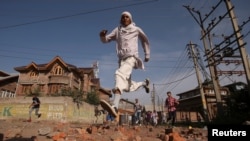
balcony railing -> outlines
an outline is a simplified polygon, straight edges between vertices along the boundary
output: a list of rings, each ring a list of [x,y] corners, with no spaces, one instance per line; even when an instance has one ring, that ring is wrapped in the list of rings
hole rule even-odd
[[[52,83],[65,84],[69,84],[70,80],[70,77],[68,76],[55,75],[51,75],[50,77],[49,75],[49,79],[48,83]]]

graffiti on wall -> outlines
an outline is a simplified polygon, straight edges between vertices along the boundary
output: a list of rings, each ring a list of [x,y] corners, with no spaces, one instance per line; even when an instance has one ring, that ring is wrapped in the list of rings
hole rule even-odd
[[[0,105],[0,117],[6,117],[4,118],[13,117],[20,117],[18,118],[24,117],[28,117],[29,111],[29,104],[14,104],[12,105],[7,104],[3,105]],[[64,112],[65,113],[64,105],[62,104],[56,104],[58,105],[50,104],[45,104],[41,106],[39,112],[41,112],[43,116],[40,118],[47,119],[61,119],[65,116]]]
[[[80,120],[92,122],[93,119],[94,121],[94,108],[92,105],[86,104],[82,104],[79,109],[73,102],[73,104],[63,103],[42,103],[38,112],[43,114],[42,115],[39,119],[46,120]],[[30,103],[13,103],[9,102],[11,103],[0,103],[0,119],[17,118],[23,119],[22,118],[28,119],[29,117],[29,109]],[[32,115],[32,119],[36,119],[37,117],[34,111],[33,111]]]
[[[64,106],[62,105],[49,105],[47,114],[47,118],[50,119],[62,119],[66,116],[62,113],[64,113]]]
[[[5,116],[7,117],[12,116],[11,111],[12,107],[5,107],[1,108],[3,110],[0,111],[0,115]]]

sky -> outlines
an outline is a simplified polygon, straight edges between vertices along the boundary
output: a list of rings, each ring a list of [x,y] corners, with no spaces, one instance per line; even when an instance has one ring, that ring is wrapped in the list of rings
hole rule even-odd
[[[151,54],[150,62],[145,63],[145,70],[134,70],[132,76],[133,81],[142,81],[146,78],[151,79],[151,91],[148,95],[143,88],[135,92],[125,93],[121,97],[132,101],[137,97],[143,105],[151,103],[152,93],[155,92],[156,102],[161,103],[166,97],[166,91],[172,91],[173,95],[178,98],[176,94],[193,89],[198,85],[197,78],[195,74],[194,64],[192,60],[188,55],[186,47],[190,43],[195,43],[200,51],[200,55],[203,61],[204,70],[209,73],[207,69],[207,63],[204,58],[204,49],[201,37],[201,29],[195,19],[185,7],[188,6],[200,12],[203,18],[209,13],[219,0],[133,0],[35,0],[0,0],[0,70],[9,73],[17,73],[14,69],[15,67],[24,66],[34,62],[38,64],[43,63],[47,63],[52,60],[55,56],[59,56],[67,63],[80,67],[91,67],[94,62],[98,61],[98,77],[103,88],[111,89],[114,85],[114,72],[118,66],[115,48],[115,42],[104,44],[100,41],[99,32],[104,29],[110,32],[119,25],[120,16],[123,11],[127,11],[131,12],[133,19],[137,26],[141,27],[148,37],[150,42]],[[250,14],[249,6],[250,0],[231,0],[237,19],[239,26],[249,20]],[[218,42],[222,41],[222,35],[228,35],[232,34],[232,26],[228,17],[214,29],[214,41]],[[220,81],[221,85],[232,83],[238,81],[246,81],[245,75],[233,75],[229,76],[221,76]],[[207,24],[215,18],[220,16],[226,13],[225,5],[223,1],[219,6],[204,23]],[[250,27],[249,22],[244,25],[242,32],[245,35],[243,40],[247,43],[250,41],[249,35]],[[225,68],[231,70],[241,69],[239,66],[223,66],[219,69]],[[144,59],[144,54],[140,45],[140,57]],[[250,51],[249,44],[245,46],[248,55]],[[203,79],[208,75],[204,75]]]

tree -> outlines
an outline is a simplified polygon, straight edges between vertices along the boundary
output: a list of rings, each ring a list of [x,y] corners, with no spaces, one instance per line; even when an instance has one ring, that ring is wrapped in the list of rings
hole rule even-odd
[[[100,99],[98,95],[97,94],[93,92],[89,92],[88,94],[87,92],[86,102],[90,104],[97,105],[100,103]]]

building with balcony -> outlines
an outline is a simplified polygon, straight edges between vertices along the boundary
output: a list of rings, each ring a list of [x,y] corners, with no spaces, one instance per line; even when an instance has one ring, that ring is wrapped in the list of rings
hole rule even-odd
[[[103,99],[108,99],[111,95],[110,90],[108,90],[101,88],[99,78],[96,78],[95,75],[94,68],[90,67],[91,68],[79,68],[71,64],[64,62],[60,56],[55,56],[50,62],[43,64],[37,64],[33,62],[25,66],[21,66],[13,68],[20,74],[17,82],[15,94],[18,96],[23,96],[28,95],[32,93],[37,92],[42,96],[51,96],[60,94],[64,90],[79,90],[86,94],[90,92],[95,92],[100,95],[101,94]]]
[[[204,85],[203,87],[203,91],[205,98],[204,97],[205,100],[203,102],[201,95],[200,89],[198,88],[196,88],[192,90],[177,94],[178,97],[179,95],[179,101],[180,103],[177,108],[178,114],[177,112],[177,117],[178,121],[204,121],[205,118],[203,113],[204,113],[203,105],[206,105],[207,111],[208,120],[210,120],[217,116],[217,102],[215,93],[212,85]],[[225,106],[226,99],[229,95],[230,93],[228,88],[226,87],[221,87],[220,89],[221,101],[223,106]]]

